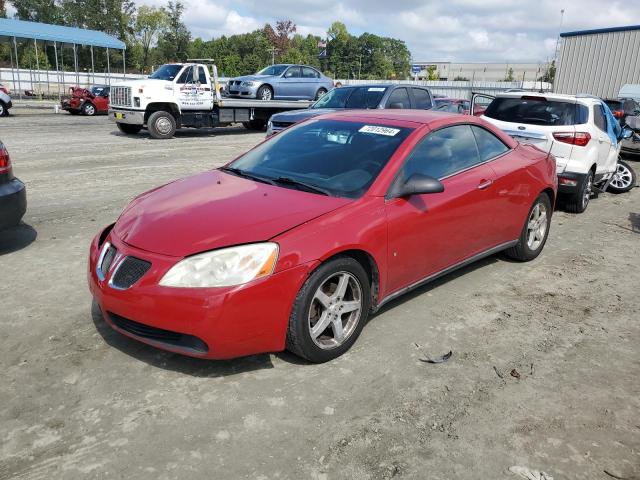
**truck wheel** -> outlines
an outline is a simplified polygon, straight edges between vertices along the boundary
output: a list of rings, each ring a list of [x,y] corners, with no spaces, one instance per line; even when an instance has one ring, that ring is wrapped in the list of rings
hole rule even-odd
[[[571,195],[567,200],[566,205],[567,210],[572,213],[583,213],[587,208],[592,193],[594,176],[593,171],[590,171],[577,188],[576,192]]]
[[[247,122],[243,122],[243,125],[246,129],[259,131],[263,130],[265,126],[265,121],[263,120],[255,119]]]
[[[262,85],[258,90],[256,96],[256,98],[260,100],[264,100],[268,101],[273,99],[273,91],[271,87],[267,85]]]
[[[318,100],[327,93],[327,90],[324,88],[320,88],[316,93],[315,98],[316,102]]]
[[[151,136],[156,139],[168,139],[174,136],[176,129],[176,121],[171,113],[164,111],[156,111],[150,115],[147,122],[148,130]]]
[[[624,193],[630,191],[636,184],[636,175],[632,167],[627,163],[619,159],[618,161],[617,168],[613,178],[610,183],[608,189],[614,193]]]
[[[96,113],[96,108],[92,103],[86,102],[82,107],[82,113],[87,116],[94,116]]]
[[[117,123],[117,126],[119,130],[123,133],[128,134],[135,134],[139,133],[143,126],[139,125],[127,124],[121,123]]]

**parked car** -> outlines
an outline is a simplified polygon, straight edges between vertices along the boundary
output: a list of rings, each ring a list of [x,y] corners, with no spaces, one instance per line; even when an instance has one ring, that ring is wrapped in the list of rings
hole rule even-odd
[[[68,111],[71,115],[83,114],[88,116],[92,116],[98,114],[107,114],[109,109],[109,100],[110,86],[93,86],[89,89],[74,87],[70,88],[70,98],[61,100],[61,109]]]
[[[8,88],[1,84],[0,85],[0,117],[7,116],[9,113],[9,109],[12,108],[12,100]]]
[[[603,99],[612,112],[615,118],[619,120],[620,125],[623,126],[626,124],[626,118],[629,116],[636,116],[640,114],[640,104],[632,98],[623,98],[619,99]]]
[[[549,151],[556,157],[559,188],[559,192],[565,196],[567,210],[577,213],[583,212],[587,207],[595,186],[603,185],[617,172],[620,147],[618,140],[612,132],[619,127],[605,103],[597,97],[564,95],[545,93],[521,92],[501,93],[497,97],[481,96],[492,99],[482,117],[515,138],[531,143],[545,151]],[[472,102],[472,109],[478,96],[474,95]],[[617,186],[611,185],[612,191],[618,191]]]
[[[334,87],[332,80],[313,67],[303,65],[277,64],[265,68],[254,75],[250,75],[233,78],[228,83],[228,96],[254,98],[262,100],[283,99],[294,99],[317,100]]]
[[[438,111],[443,111],[453,113],[465,114],[469,114],[470,110],[470,101],[468,100],[445,97],[443,98],[434,98],[434,109]]]
[[[300,121],[328,113],[348,109],[383,109],[387,108],[406,109],[420,109],[424,110],[432,108],[434,100],[429,90],[424,87],[400,84],[396,85],[383,84],[379,85],[371,85],[349,86],[334,89],[316,102],[308,109],[283,112],[273,115],[267,124],[267,136],[271,136]]]
[[[335,112],[301,123],[269,139],[225,166],[158,187],[134,199],[115,223],[101,230],[91,243],[88,267],[88,285],[108,324],[122,334],[163,349],[197,357],[220,359],[287,349],[313,362],[328,361],[347,351],[355,341],[372,311],[410,290],[476,260],[503,250],[517,261],[531,260],[540,254],[547,238],[556,194],[555,162],[552,157],[532,146],[521,145],[495,127],[475,117],[411,110]]]
[[[22,218],[26,210],[26,189],[24,184],[18,179],[14,177],[12,167],[10,156],[4,144],[0,141],[0,230],[17,225]]]

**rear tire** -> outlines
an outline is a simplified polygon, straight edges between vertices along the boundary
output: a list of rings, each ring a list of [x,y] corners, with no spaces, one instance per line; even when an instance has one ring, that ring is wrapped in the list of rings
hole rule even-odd
[[[138,125],[119,123],[117,123],[117,126],[120,131],[121,132],[127,134],[136,134],[140,132],[142,128],[142,126]]]
[[[260,100],[263,100],[268,101],[273,99],[273,89],[268,85],[262,85],[258,90],[256,94],[256,98]]]
[[[0,99],[0,117],[8,116],[8,109],[6,108],[6,104],[2,101]]]
[[[96,106],[91,103],[87,102],[85,103],[84,103],[82,107],[82,111],[83,115],[90,116],[95,116],[97,111],[96,110]]]
[[[612,180],[607,189],[608,190],[614,193],[624,193],[629,191],[636,186],[636,174],[632,167],[626,162],[619,159],[618,162],[617,169]]]
[[[572,213],[583,213],[586,209],[589,203],[593,188],[593,180],[594,176],[593,171],[590,171],[580,184],[575,192],[566,200],[565,208]]]
[[[535,259],[541,252],[547,240],[550,227],[552,212],[551,200],[546,193],[541,193],[537,198],[529,211],[519,239],[516,245],[505,252],[507,256],[515,260],[524,262]]]
[[[370,308],[370,281],[367,274],[361,264],[351,257],[338,257],[319,266],[308,278],[300,290],[294,302],[290,315],[286,343],[286,348],[293,353],[315,363],[321,363],[334,359],[346,352],[355,342],[367,320]]]
[[[150,115],[147,121],[147,127],[151,137],[157,139],[169,139],[174,136],[176,129],[176,121],[171,113],[164,111],[156,111]]]

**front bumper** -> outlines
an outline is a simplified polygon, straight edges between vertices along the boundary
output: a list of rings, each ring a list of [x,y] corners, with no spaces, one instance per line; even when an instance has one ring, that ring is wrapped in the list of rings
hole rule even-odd
[[[256,98],[259,85],[252,86],[234,85],[229,85],[227,92],[229,96],[237,97],[250,98]]]
[[[11,227],[17,225],[23,217],[27,207],[26,188],[22,182],[16,178],[14,178],[7,183],[0,184],[0,229]]]
[[[109,109],[108,113],[109,119],[117,123],[121,123],[137,125],[144,125],[145,121],[144,116],[144,111],[129,110],[121,109]]]
[[[88,275],[89,288],[100,308],[107,323],[115,330],[137,340],[168,351],[201,358],[225,359],[266,352],[280,351],[284,349],[290,311],[296,295],[312,265],[301,265],[241,286],[218,288],[172,288],[159,286],[160,279],[180,258],[164,256],[137,249],[125,243],[112,233],[104,239],[115,246],[122,257],[116,257],[110,270],[101,281],[96,270],[100,252],[100,235],[95,238],[90,247]],[[134,256],[151,262],[152,266],[142,278],[128,289],[120,290],[111,287],[109,283],[113,270],[124,256]]]

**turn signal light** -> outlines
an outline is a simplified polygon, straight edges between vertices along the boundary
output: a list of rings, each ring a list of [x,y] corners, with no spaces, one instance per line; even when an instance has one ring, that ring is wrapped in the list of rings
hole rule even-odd
[[[12,168],[10,159],[9,154],[5,147],[0,142],[0,174],[5,174],[10,173]]]
[[[553,134],[554,139],[560,142],[564,143],[583,147],[587,145],[591,139],[591,135],[587,132],[557,132]]]

